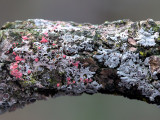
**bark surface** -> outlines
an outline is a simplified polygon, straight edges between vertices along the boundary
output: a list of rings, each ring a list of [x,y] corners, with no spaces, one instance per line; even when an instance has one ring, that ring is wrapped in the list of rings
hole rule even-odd
[[[150,19],[142,21],[133,22],[129,20],[121,20],[110,22],[107,21],[100,25],[94,25],[87,23],[80,24],[75,22],[53,21],[38,19],[29,19],[25,21],[8,22],[3,25],[0,31],[0,113],[7,111],[12,111],[19,107],[22,107],[26,104],[34,102],[37,100],[45,99],[49,96],[70,95],[79,95],[83,93],[92,94],[97,93],[121,95],[133,99],[142,100],[146,102],[159,105],[160,103],[160,26],[160,22]]]

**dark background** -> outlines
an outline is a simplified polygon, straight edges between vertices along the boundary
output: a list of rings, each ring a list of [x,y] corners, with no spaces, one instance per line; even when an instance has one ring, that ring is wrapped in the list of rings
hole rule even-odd
[[[160,1],[158,0],[0,0],[0,23],[1,25],[7,21],[13,21],[18,19],[20,20],[24,20],[30,18],[40,18],[52,20],[63,20],[67,21],[84,22],[89,22],[95,24],[100,24],[105,21],[107,20],[109,21],[121,19],[125,19],[125,18],[133,20],[133,21],[151,18],[155,20],[159,20],[160,18]]]
[[[107,21],[111,21],[121,19],[130,19],[134,21],[148,19],[146,18],[151,18],[155,20],[160,20],[160,0],[0,0],[0,26],[8,21],[22,20],[34,18],[39,18],[51,20],[59,20],[79,22],[80,23],[87,22],[95,24],[100,24],[107,20]],[[160,109],[155,105],[148,104],[144,102],[135,100],[130,100],[123,97],[118,96],[97,94],[92,96],[88,95],[84,95],[76,97],[67,96],[59,97],[55,99],[51,98],[47,101],[39,101],[33,104],[27,106],[23,109],[19,109],[14,112],[4,114],[0,116],[0,120],[160,120]]]

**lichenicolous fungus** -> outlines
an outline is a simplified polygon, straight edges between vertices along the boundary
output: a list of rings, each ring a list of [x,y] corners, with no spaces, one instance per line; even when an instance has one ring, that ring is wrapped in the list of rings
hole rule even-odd
[[[159,23],[154,21],[151,19],[144,21],[133,22],[129,20],[120,20],[112,22],[106,22],[100,25],[94,25],[87,23],[81,24],[72,22],[56,21],[52,21],[40,19],[28,19],[30,20],[22,21],[8,22],[1,28],[0,35],[0,49],[1,47],[0,56],[0,90],[3,89],[0,93],[0,103],[3,107],[10,106],[16,103],[23,103],[24,99],[31,101],[43,98],[36,91],[44,89],[47,90],[62,91],[68,94],[80,94],[84,92],[91,94],[96,93],[105,86],[96,79],[96,75],[100,73],[101,68],[112,69],[116,69],[116,74],[120,79],[118,85],[129,89],[136,86],[141,93],[152,101],[158,96],[160,96],[160,81],[159,83],[160,75],[159,60],[160,50],[160,36],[159,38],[160,27]],[[89,63],[87,59],[94,61]],[[17,100],[15,96],[18,96],[19,100]],[[13,84],[17,87],[12,88]],[[20,93],[23,89],[24,93]]]

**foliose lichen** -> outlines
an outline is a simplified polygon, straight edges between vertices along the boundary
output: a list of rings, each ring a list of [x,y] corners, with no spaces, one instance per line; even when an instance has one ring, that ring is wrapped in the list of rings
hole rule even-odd
[[[118,86],[129,90],[135,86],[143,95],[151,101],[154,101],[156,97],[160,95],[159,81],[160,77],[160,44],[159,40],[160,24],[150,19],[143,21],[133,22],[129,20],[120,20],[112,22],[106,22],[100,25],[94,25],[87,23],[81,24],[72,22],[56,21],[52,21],[40,19],[29,19],[25,21],[21,21],[9,22],[2,26],[0,33],[0,107],[4,109],[11,107],[11,106],[26,103],[33,102],[37,99],[45,99],[42,93],[45,91],[59,95],[60,94],[67,94],[78,95],[84,93],[94,94],[105,88],[108,81],[114,85],[118,83],[105,80],[106,84],[102,84],[104,81],[96,79],[99,74],[103,75],[103,79],[107,78],[110,79],[115,77],[120,79]],[[105,71],[110,71],[113,70],[117,73],[106,78],[105,74],[110,74]]]

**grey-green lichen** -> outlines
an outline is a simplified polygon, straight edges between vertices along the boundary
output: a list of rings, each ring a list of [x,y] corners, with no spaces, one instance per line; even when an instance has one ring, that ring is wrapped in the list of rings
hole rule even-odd
[[[155,54],[159,53],[159,44],[156,44],[156,42],[159,37],[159,32],[157,32],[153,26],[153,22],[155,26],[159,26],[151,19],[146,20],[148,21],[140,21],[138,27],[134,27],[138,25],[136,24],[131,22],[131,27],[130,29],[130,25],[123,26],[120,28],[116,28],[116,24],[107,24],[109,27],[106,28],[106,33],[102,31],[102,36],[107,37],[105,38],[109,41],[108,44],[114,46],[109,49],[101,48],[99,48],[99,50],[98,55],[94,55],[95,58],[100,62],[104,62],[104,65],[109,67],[110,68],[117,68],[117,72],[118,76],[120,76],[121,81],[119,84],[120,86],[124,86],[129,89],[133,86],[137,86],[139,90],[141,90],[143,95],[147,96],[153,102],[155,97],[160,96],[160,94],[159,90],[155,87],[153,83],[154,79],[153,75],[151,72],[151,66],[148,64],[144,64],[145,58],[149,57]],[[115,56],[110,56],[113,54]],[[154,76],[156,76],[155,72]],[[157,50],[157,52],[154,51]],[[114,42],[109,42],[112,41]],[[149,49],[150,51],[147,50]],[[157,78],[156,81],[158,80]]]
[[[43,91],[52,90],[56,93],[62,92],[68,94],[78,95],[84,92],[91,94],[97,93],[99,90],[104,89],[107,83],[103,84],[102,80],[97,80],[96,78],[103,68],[116,70],[116,74],[120,79],[119,86],[124,87],[128,90],[136,85],[137,90],[141,91],[143,95],[151,101],[154,101],[157,96],[160,96],[160,84],[159,80],[160,70],[159,66],[160,58],[159,60],[160,48],[160,38],[159,33],[160,27],[159,23],[154,21],[151,19],[144,21],[133,22],[129,20],[120,20],[112,22],[106,22],[100,25],[94,25],[87,23],[81,24],[72,22],[56,21],[52,21],[40,19],[29,19],[24,21],[7,22],[0,30],[0,103],[0,108],[4,109],[19,103],[23,103],[24,101],[33,102],[37,99],[41,99],[46,98],[40,93]]]

